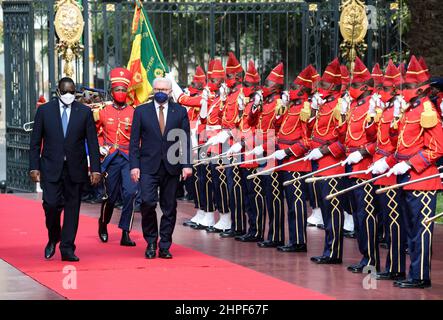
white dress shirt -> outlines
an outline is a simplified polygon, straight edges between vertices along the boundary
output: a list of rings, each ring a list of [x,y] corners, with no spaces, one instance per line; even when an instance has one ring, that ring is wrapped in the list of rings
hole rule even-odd
[[[66,107],[67,119],[67,123],[69,124],[70,115],[71,111],[71,105],[68,105],[67,109]],[[60,115],[62,118],[64,109],[65,106],[61,101],[60,99],[59,101]]]
[[[165,125],[166,126],[167,117],[168,109],[168,101],[167,100],[164,104],[163,102],[163,110]],[[155,110],[156,109],[157,118],[159,121],[159,108],[160,104],[156,101],[154,99]]]

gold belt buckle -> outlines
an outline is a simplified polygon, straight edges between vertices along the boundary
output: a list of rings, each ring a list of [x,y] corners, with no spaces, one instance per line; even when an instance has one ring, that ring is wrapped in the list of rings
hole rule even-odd
[[[119,147],[119,145],[117,144],[113,144],[113,148],[116,149],[120,148]]]

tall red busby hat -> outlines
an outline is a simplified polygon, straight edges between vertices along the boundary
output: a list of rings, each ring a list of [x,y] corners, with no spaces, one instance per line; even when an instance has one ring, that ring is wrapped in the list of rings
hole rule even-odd
[[[240,63],[236,57],[235,56],[233,52],[229,52],[228,61],[227,59],[226,68],[226,74],[232,74],[239,73],[244,71]]]
[[[376,63],[373,68],[372,71],[371,75],[374,81],[374,85],[376,86],[378,85],[382,85],[383,81],[383,74],[380,67],[379,63]]]
[[[294,81],[294,83],[303,86],[307,87],[311,89],[312,89],[313,85],[318,79],[319,76],[316,70],[312,65],[308,65],[305,69],[301,71]]]
[[[338,58],[336,58],[331,62],[329,63],[324,72],[322,76],[321,80],[335,85],[341,85],[342,82],[341,77],[341,71],[340,64]]]
[[[430,78],[430,75],[429,70],[424,58],[421,56],[418,61],[422,68],[425,72],[426,75],[429,81]]]
[[[349,71],[346,65],[341,65],[340,67],[341,77],[342,85],[348,85],[350,82],[350,78]]]
[[[363,83],[371,79],[371,75],[364,63],[363,63],[359,57],[356,57],[354,64],[353,77],[351,82],[354,83]]]
[[[395,66],[391,59],[390,59],[387,66],[383,80],[383,86],[389,87],[393,87],[394,86],[398,88],[401,84],[402,82],[402,78],[400,70]]]
[[[225,76],[225,72],[220,59],[214,59],[213,62],[212,69],[211,78],[224,78]]]
[[[114,69],[110,71],[110,76],[111,88],[113,88],[119,86],[123,86],[127,88],[132,78],[132,73],[128,70],[125,68],[118,67],[120,68],[114,68]]]
[[[208,65],[208,69],[207,78],[210,79],[212,75],[212,72],[214,61],[212,58],[210,61],[209,59]]]
[[[272,81],[275,83],[283,85],[284,83],[284,77],[283,64],[281,61],[270,73],[266,79],[267,80]]]
[[[204,87],[205,84],[206,86],[206,76],[203,70],[200,66],[197,66],[195,74],[193,78],[193,81],[197,83],[202,83]]]
[[[423,69],[417,59],[414,55],[412,55],[407,70],[404,83],[409,83],[420,84],[428,80],[429,80],[426,70],[423,70]]]
[[[253,83],[259,83],[261,79],[259,74],[256,69],[253,60],[250,60],[248,63],[248,68],[246,72],[245,79],[246,82]]]

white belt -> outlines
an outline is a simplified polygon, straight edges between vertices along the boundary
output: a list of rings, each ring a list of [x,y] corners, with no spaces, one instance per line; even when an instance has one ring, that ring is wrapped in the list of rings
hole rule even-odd
[[[206,130],[221,130],[221,125],[206,125]]]

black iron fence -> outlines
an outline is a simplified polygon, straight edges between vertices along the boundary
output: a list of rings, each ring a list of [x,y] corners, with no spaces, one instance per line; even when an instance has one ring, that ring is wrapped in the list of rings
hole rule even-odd
[[[249,59],[253,59],[263,79],[275,64],[284,61],[287,84],[310,62],[320,71],[337,55],[341,38],[339,34],[339,0],[305,1],[265,1],[261,2],[249,1],[226,2],[220,1],[191,2],[145,1],[143,3],[165,57],[170,67],[178,73],[180,84],[187,85],[197,65],[206,67],[209,59],[215,56],[225,60],[229,51],[234,51],[245,67]],[[54,0],[24,1],[3,1],[5,44],[7,133],[7,177],[9,188],[32,191],[34,187],[27,181],[27,154],[29,134],[23,131],[22,125],[33,119],[36,99],[43,94],[47,100],[55,93],[57,80],[62,76],[62,60],[55,51],[56,36],[54,25]],[[125,66],[128,61],[132,42],[130,30],[134,9],[134,1],[113,0],[105,1],[79,0],[83,8],[85,29],[82,40],[85,49],[81,57],[75,60],[75,80],[78,85],[107,89],[109,71],[116,66]],[[399,51],[401,47],[398,30],[397,11],[390,0],[367,0],[368,12],[371,19],[367,38],[368,50],[365,58],[369,67],[375,62],[387,63],[387,53]]]

